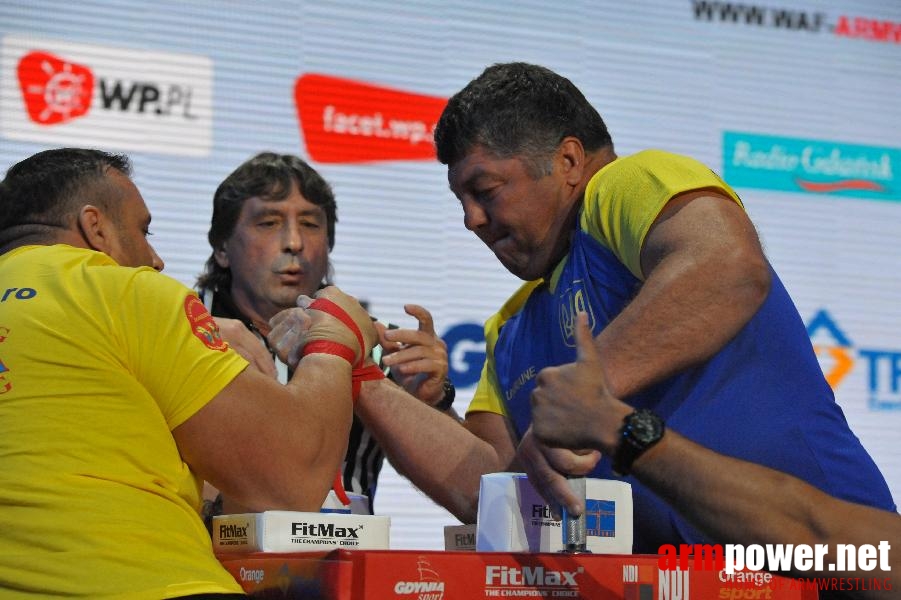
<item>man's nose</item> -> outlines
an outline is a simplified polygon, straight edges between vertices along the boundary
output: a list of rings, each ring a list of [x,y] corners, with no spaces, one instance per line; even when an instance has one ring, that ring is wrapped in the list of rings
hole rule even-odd
[[[464,224],[467,229],[471,231],[475,231],[489,222],[489,218],[484,208],[474,201],[465,199],[462,203],[464,212]]]
[[[284,250],[291,253],[299,253],[303,248],[303,238],[300,227],[296,225],[292,225],[288,224],[284,233]]]
[[[163,260],[157,253],[153,247],[151,246],[152,257],[152,261],[151,266],[159,272],[163,271],[165,265]]]

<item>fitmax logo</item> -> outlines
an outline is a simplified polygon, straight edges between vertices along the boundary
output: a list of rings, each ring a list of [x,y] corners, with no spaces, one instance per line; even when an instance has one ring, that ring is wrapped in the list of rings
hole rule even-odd
[[[247,534],[248,526],[241,526],[234,524],[224,524],[219,526],[219,535],[220,539],[225,539],[246,538]]]
[[[575,571],[565,571],[548,570],[543,566],[515,568],[503,566],[488,565],[485,572],[485,585],[492,586],[498,585],[511,586],[577,586],[576,575],[584,571],[582,567]]]
[[[828,382],[833,389],[837,388],[851,371],[858,359],[866,365],[866,379],[868,394],[868,402],[870,410],[901,410],[901,349],[876,349],[856,348],[848,336],[825,309],[820,309],[807,324],[807,331]]]
[[[359,539],[358,533],[363,527],[362,525],[355,528],[338,527],[330,523],[318,523],[294,522],[292,525],[292,535],[303,537],[323,537],[353,539]]]

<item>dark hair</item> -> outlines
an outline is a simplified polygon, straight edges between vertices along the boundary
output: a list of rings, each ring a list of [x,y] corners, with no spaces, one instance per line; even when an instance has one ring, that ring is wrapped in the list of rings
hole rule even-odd
[[[48,230],[52,228],[71,226],[80,208],[87,204],[92,204],[103,210],[114,214],[118,212],[118,195],[111,194],[106,181],[106,174],[109,169],[114,169],[127,176],[131,175],[131,166],[127,156],[112,154],[94,149],[60,148],[43,151],[23,160],[9,168],[4,179],[0,184],[0,237],[8,237],[10,229],[20,226],[29,226]]]
[[[565,137],[573,136],[579,139],[588,152],[612,145],[612,140],[600,115],[570,80],[544,67],[518,62],[491,65],[450,99],[437,124],[434,135],[438,159],[442,164],[451,165],[460,160],[476,146],[481,146],[499,158],[521,157],[533,177],[547,173],[551,156]]]
[[[206,262],[204,271],[197,279],[197,287],[211,290],[226,289],[231,286],[231,270],[218,265],[214,254],[233,233],[239,218],[244,203],[248,198],[257,197],[271,201],[281,201],[290,196],[294,183],[305,199],[323,209],[326,215],[329,250],[334,247],[337,210],[334,195],[328,183],[307,163],[297,156],[263,152],[246,161],[236,169],[218,186],[213,199],[213,213],[208,237],[213,253]]]

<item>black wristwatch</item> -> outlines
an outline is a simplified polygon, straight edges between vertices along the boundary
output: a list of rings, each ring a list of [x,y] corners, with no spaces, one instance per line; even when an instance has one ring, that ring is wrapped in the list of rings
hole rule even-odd
[[[617,475],[622,476],[629,474],[633,462],[646,451],[661,440],[665,431],[665,425],[663,420],[651,411],[646,409],[639,409],[623,418],[623,425],[620,431],[620,441],[613,455],[613,470]]]
[[[455,388],[452,382],[449,378],[445,377],[444,382],[444,395],[442,399],[432,407],[438,410],[444,412],[451,408],[455,399]]]

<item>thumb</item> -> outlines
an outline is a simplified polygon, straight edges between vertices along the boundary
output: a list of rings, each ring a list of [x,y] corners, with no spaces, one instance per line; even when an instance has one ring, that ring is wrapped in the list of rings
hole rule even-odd
[[[577,353],[577,360],[580,362],[593,362],[597,360],[599,353],[591,330],[588,323],[588,313],[583,311],[577,314],[576,330],[575,334]]]

